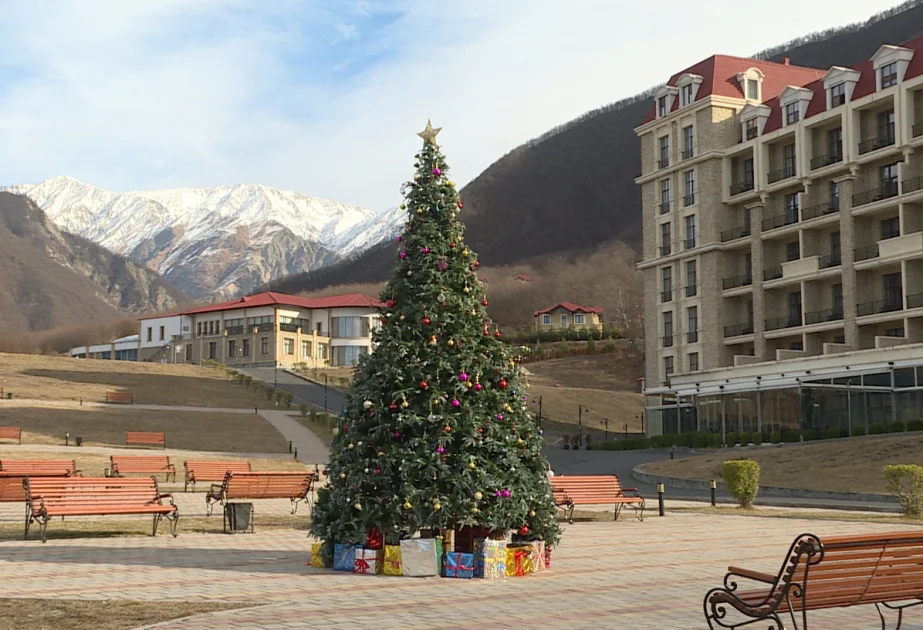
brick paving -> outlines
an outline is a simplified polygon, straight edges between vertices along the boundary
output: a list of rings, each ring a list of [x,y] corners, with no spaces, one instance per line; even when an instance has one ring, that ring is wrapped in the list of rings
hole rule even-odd
[[[268,530],[251,535],[181,534],[176,540],[167,536],[94,539],[0,542],[0,568],[4,596],[86,599],[118,598],[155,601],[208,599],[251,603],[255,607],[176,620],[153,627],[181,630],[328,628],[519,628],[529,625],[542,628],[608,628],[626,630],[706,628],[701,611],[702,598],[709,587],[718,585],[729,562],[775,572],[791,540],[803,531],[823,535],[905,529],[894,525],[677,513],[635,521],[580,523],[568,526],[549,572],[501,581],[396,578],[381,576],[361,576],[306,567],[311,542],[302,531]],[[881,627],[874,607],[812,614],[811,629],[846,630]],[[906,614],[906,630],[923,630],[923,607]]]

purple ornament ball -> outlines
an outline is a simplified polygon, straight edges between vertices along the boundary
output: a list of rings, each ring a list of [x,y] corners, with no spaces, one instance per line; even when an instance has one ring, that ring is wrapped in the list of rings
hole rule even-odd
[[[394,239],[398,242],[402,242],[403,239],[401,235],[399,235]]]
[[[423,252],[425,254],[427,254],[431,251],[429,247],[424,247]]]
[[[465,372],[461,372],[458,377],[460,381],[464,382],[468,380],[468,376]]]
[[[504,498],[508,498],[511,496],[511,492],[508,490],[503,490],[502,495]]]
[[[504,417],[502,413],[498,413],[497,415],[497,419],[501,421],[505,418]]]
[[[407,257],[407,253],[403,251],[400,252],[400,257],[401,259],[405,259]]]
[[[436,449],[438,454],[439,452],[440,454],[444,453],[444,448],[440,446]]]
[[[455,399],[452,402],[452,406],[456,408],[459,407],[460,407],[461,404],[459,400]]]
[[[434,168],[433,170],[433,174],[438,177],[439,176],[441,175],[441,170],[438,168]]]

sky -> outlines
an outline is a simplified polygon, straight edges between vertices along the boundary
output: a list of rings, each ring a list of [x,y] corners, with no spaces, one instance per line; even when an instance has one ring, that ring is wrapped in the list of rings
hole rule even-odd
[[[117,191],[255,183],[382,210],[400,203],[400,185],[413,174],[413,161],[427,117],[444,129],[438,137],[459,188],[517,145],[586,112],[663,82],[674,73],[715,53],[744,56],[808,33],[861,20],[897,4],[898,0],[837,0],[835,12],[826,1],[775,0],[771,3],[670,0],[630,4],[623,0],[287,0],[0,0],[0,184],[33,183],[65,174],[102,188]]]

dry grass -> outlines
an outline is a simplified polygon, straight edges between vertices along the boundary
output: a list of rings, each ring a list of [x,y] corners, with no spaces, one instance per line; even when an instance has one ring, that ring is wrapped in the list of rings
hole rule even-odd
[[[249,408],[266,405],[265,396],[228,380],[223,374],[212,368],[186,365],[167,365],[155,363],[78,359],[63,357],[0,353],[0,387],[18,398],[45,400],[79,400],[104,402],[106,390],[127,390],[133,392],[135,403],[182,406],[218,406],[231,408]]]
[[[677,460],[651,463],[644,466],[646,472],[671,476],[705,480],[720,479],[722,462],[731,459],[749,458],[758,461],[761,467],[760,484],[768,486],[791,487],[815,490],[841,492],[886,493],[882,469],[886,464],[918,463],[923,460],[923,436],[889,436],[858,438],[804,444],[729,450]]]
[[[153,410],[138,409],[130,406],[118,407],[38,407],[16,406],[5,402],[0,405],[0,426],[18,426],[23,428],[23,444],[63,444],[65,431],[73,437],[82,436],[84,445],[125,446],[125,431],[148,431],[165,432],[168,448],[210,451],[279,453],[288,451],[288,446],[282,435],[260,415],[252,413],[235,413]]]
[[[317,435],[320,440],[328,447],[331,445],[333,438],[332,432],[327,420],[330,416],[321,413],[317,414],[318,422],[312,422],[310,416],[304,417],[299,414],[290,416],[302,425],[310,430]]]
[[[605,354],[560,358],[525,364],[524,368],[531,372],[530,382],[553,386],[557,383],[566,388],[585,388],[615,391],[637,392],[637,378],[643,375],[643,356],[638,353],[619,352]],[[606,344],[604,340],[596,344]],[[585,345],[585,343],[572,345]]]
[[[764,518],[783,518],[806,519],[822,521],[859,522],[905,525],[911,527],[923,527],[923,520],[895,514],[883,514],[867,512],[852,512],[840,510],[810,510],[800,509],[796,510],[780,508],[764,507],[743,508],[726,505],[719,505],[715,507],[672,507],[668,505],[665,513],[676,512],[703,514],[715,514],[733,516],[746,516]]]
[[[120,630],[159,623],[203,613],[246,607],[250,604],[239,603],[170,601],[169,603],[116,600],[88,601],[84,600],[42,599],[0,599],[0,630],[57,630],[63,628],[92,628],[96,630]]]
[[[626,423],[630,432],[639,432],[641,427],[640,415],[643,410],[643,399],[640,394],[585,388],[558,387],[535,384],[535,379],[530,379],[531,387],[527,390],[530,400],[542,396],[543,416],[556,422],[578,426],[578,405],[582,404],[591,411],[584,411],[582,420],[583,426],[602,430],[604,426],[604,419],[608,417],[608,427],[610,432],[623,431]],[[536,406],[532,404],[532,409],[537,410]]]

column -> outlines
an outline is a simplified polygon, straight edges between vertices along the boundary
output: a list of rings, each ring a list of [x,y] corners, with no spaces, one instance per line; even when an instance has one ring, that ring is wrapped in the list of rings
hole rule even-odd
[[[763,243],[761,237],[763,216],[764,216],[766,197],[762,196],[760,202],[751,207],[751,239],[753,303],[754,355],[762,360],[766,360],[766,342],[764,338],[765,324],[765,315],[764,292],[762,287],[764,266]]]
[[[856,321],[857,288],[856,273],[853,267],[854,261],[854,251],[856,246],[855,229],[855,223],[851,214],[852,202],[856,179],[854,173],[834,180],[839,186],[841,257],[842,283],[843,289],[844,333],[846,344],[855,350],[859,347],[858,332]]]

